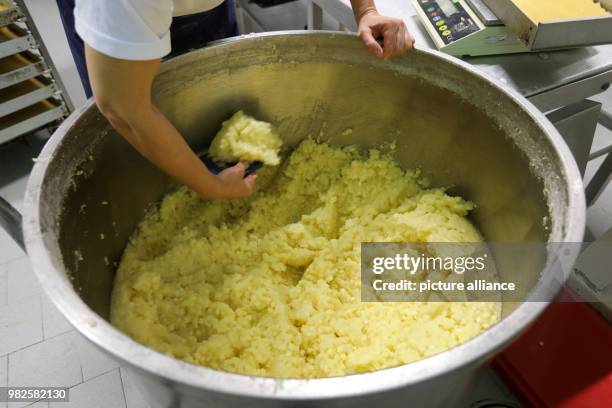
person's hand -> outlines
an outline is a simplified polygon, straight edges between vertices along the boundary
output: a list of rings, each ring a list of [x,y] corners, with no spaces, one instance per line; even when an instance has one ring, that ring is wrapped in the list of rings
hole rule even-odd
[[[364,14],[360,19],[358,23],[358,33],[361,40],[371,54],[380,59],[385,59],[403,54],[413,48],[415,40],[408,31],[404,22],[400,19],[382,16],[373,10]],[[379,38],[384,39],[382,47],[377,40]]]
[[[219,181],[219,187],[215,193],[214,191],[214,198],[244,198],[250,196],[253,192],[257,174],[252,174],[244,178],[247,167],[247,165],[241,162],[232,167],[225,169],[216,176]]]

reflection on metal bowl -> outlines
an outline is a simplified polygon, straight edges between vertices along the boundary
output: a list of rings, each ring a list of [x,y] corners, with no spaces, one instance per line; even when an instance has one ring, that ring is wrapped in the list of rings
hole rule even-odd
[[[344,33],[287,32],[247,36],[228,40],[165,62],[154,84],[155,103],[179,129],[196,151],[207,146],[221,122],[239,109],[276,124],[289,147],[309,136],[320,136],[335,144],[373,145],[397,139],[398,160],[405,167],[420,167],[435,185],[453,186],[451,191],[477,203],[473,219],[488,241],[581,241],[585,214],[581,178],[569,151],[554,127],[528,101],[478,73],[469,65],[436,52],[415,51],[397,60],[379,61],[369,56],[355,37]],[[36,272],[49,296],[80,333],[132,370],[147,390],[152,406],[193,407],[234,407],[325,406],[343,407],[400,406],[454,406],[481,364],[519,333],[543,310],[547,303],[526,302],[506,305],[502,321],[481,335],[453,349],[415,363],[371,373],[316,380],[288,380],[242,376],[190,365],[139,345],[107,323],[114,268],[127,241],[146,210],[165,193],[172,182],[144,160],[111,129],[91,101],[63,124],[46,146],[32,174],[27,191],[24,230],[26,245]],[[550,284],[558,271],[545,267],[546,257],[524,263],[524,277],[534,289]]]

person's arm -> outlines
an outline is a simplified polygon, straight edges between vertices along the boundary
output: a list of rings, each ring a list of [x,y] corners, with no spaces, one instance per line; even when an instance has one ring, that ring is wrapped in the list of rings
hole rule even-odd
[[[378,12],[375,5],[374,0],[351,0],[353,10],[358,27],[358,32],[359,36],[369,52],[378,58],[385,59],[403,54],[414,47],[414,39],[408,31],[404,22],[400,19],[382,16]],[[377,39],[382,39],[383,43],[382,47],[378,42]]]
[[[160,169],[186,185],[203,197],[212,198],[237,198],[249,196],[254,189],[255,175],[244,178],[246,166],[241,163],[215,176],[205,166],[191,149],[177,130],[168,120],[151,102],[151,88],[153,79],[156,75],[160,60],[135,61],[112,58],[101,53],[86,45],[86,61],[95,101],[102,114],[106,117],[119,134],[123,137],[145,157]]]

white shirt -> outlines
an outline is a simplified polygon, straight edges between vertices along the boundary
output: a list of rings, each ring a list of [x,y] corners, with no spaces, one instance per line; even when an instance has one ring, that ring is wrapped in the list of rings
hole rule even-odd
[[[161,58],[171,52],[170,27],[173,16],[185,15],[209,10],[221,4],[224,0],[76,0],[74,13],[76,31],[86,44],[101,53],[118,59],[137,60],[148,60]]]

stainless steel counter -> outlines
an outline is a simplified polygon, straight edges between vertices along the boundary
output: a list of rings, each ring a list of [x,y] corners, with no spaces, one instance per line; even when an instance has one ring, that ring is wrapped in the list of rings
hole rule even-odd
[[[603,91],[612,81],[612,45],[604,45],[544,53],[499,55],[488,57],[474,57],[465,59],[490,76],[511,86],[530,99],[539,107],[546,111],[573,103]],[[417,17],[412,3],[408,0],[379,0],[376,4],[381,14],[403,19],[416,40],[416,46],[423,48],[436,48]],[[314,8],[320,8],[350,30],[356,29],[353,15],[349,0],[312,0]],[[575,89],[570,92],[556,93],[545,95],[550,92],[581,81],[582,92]]]

